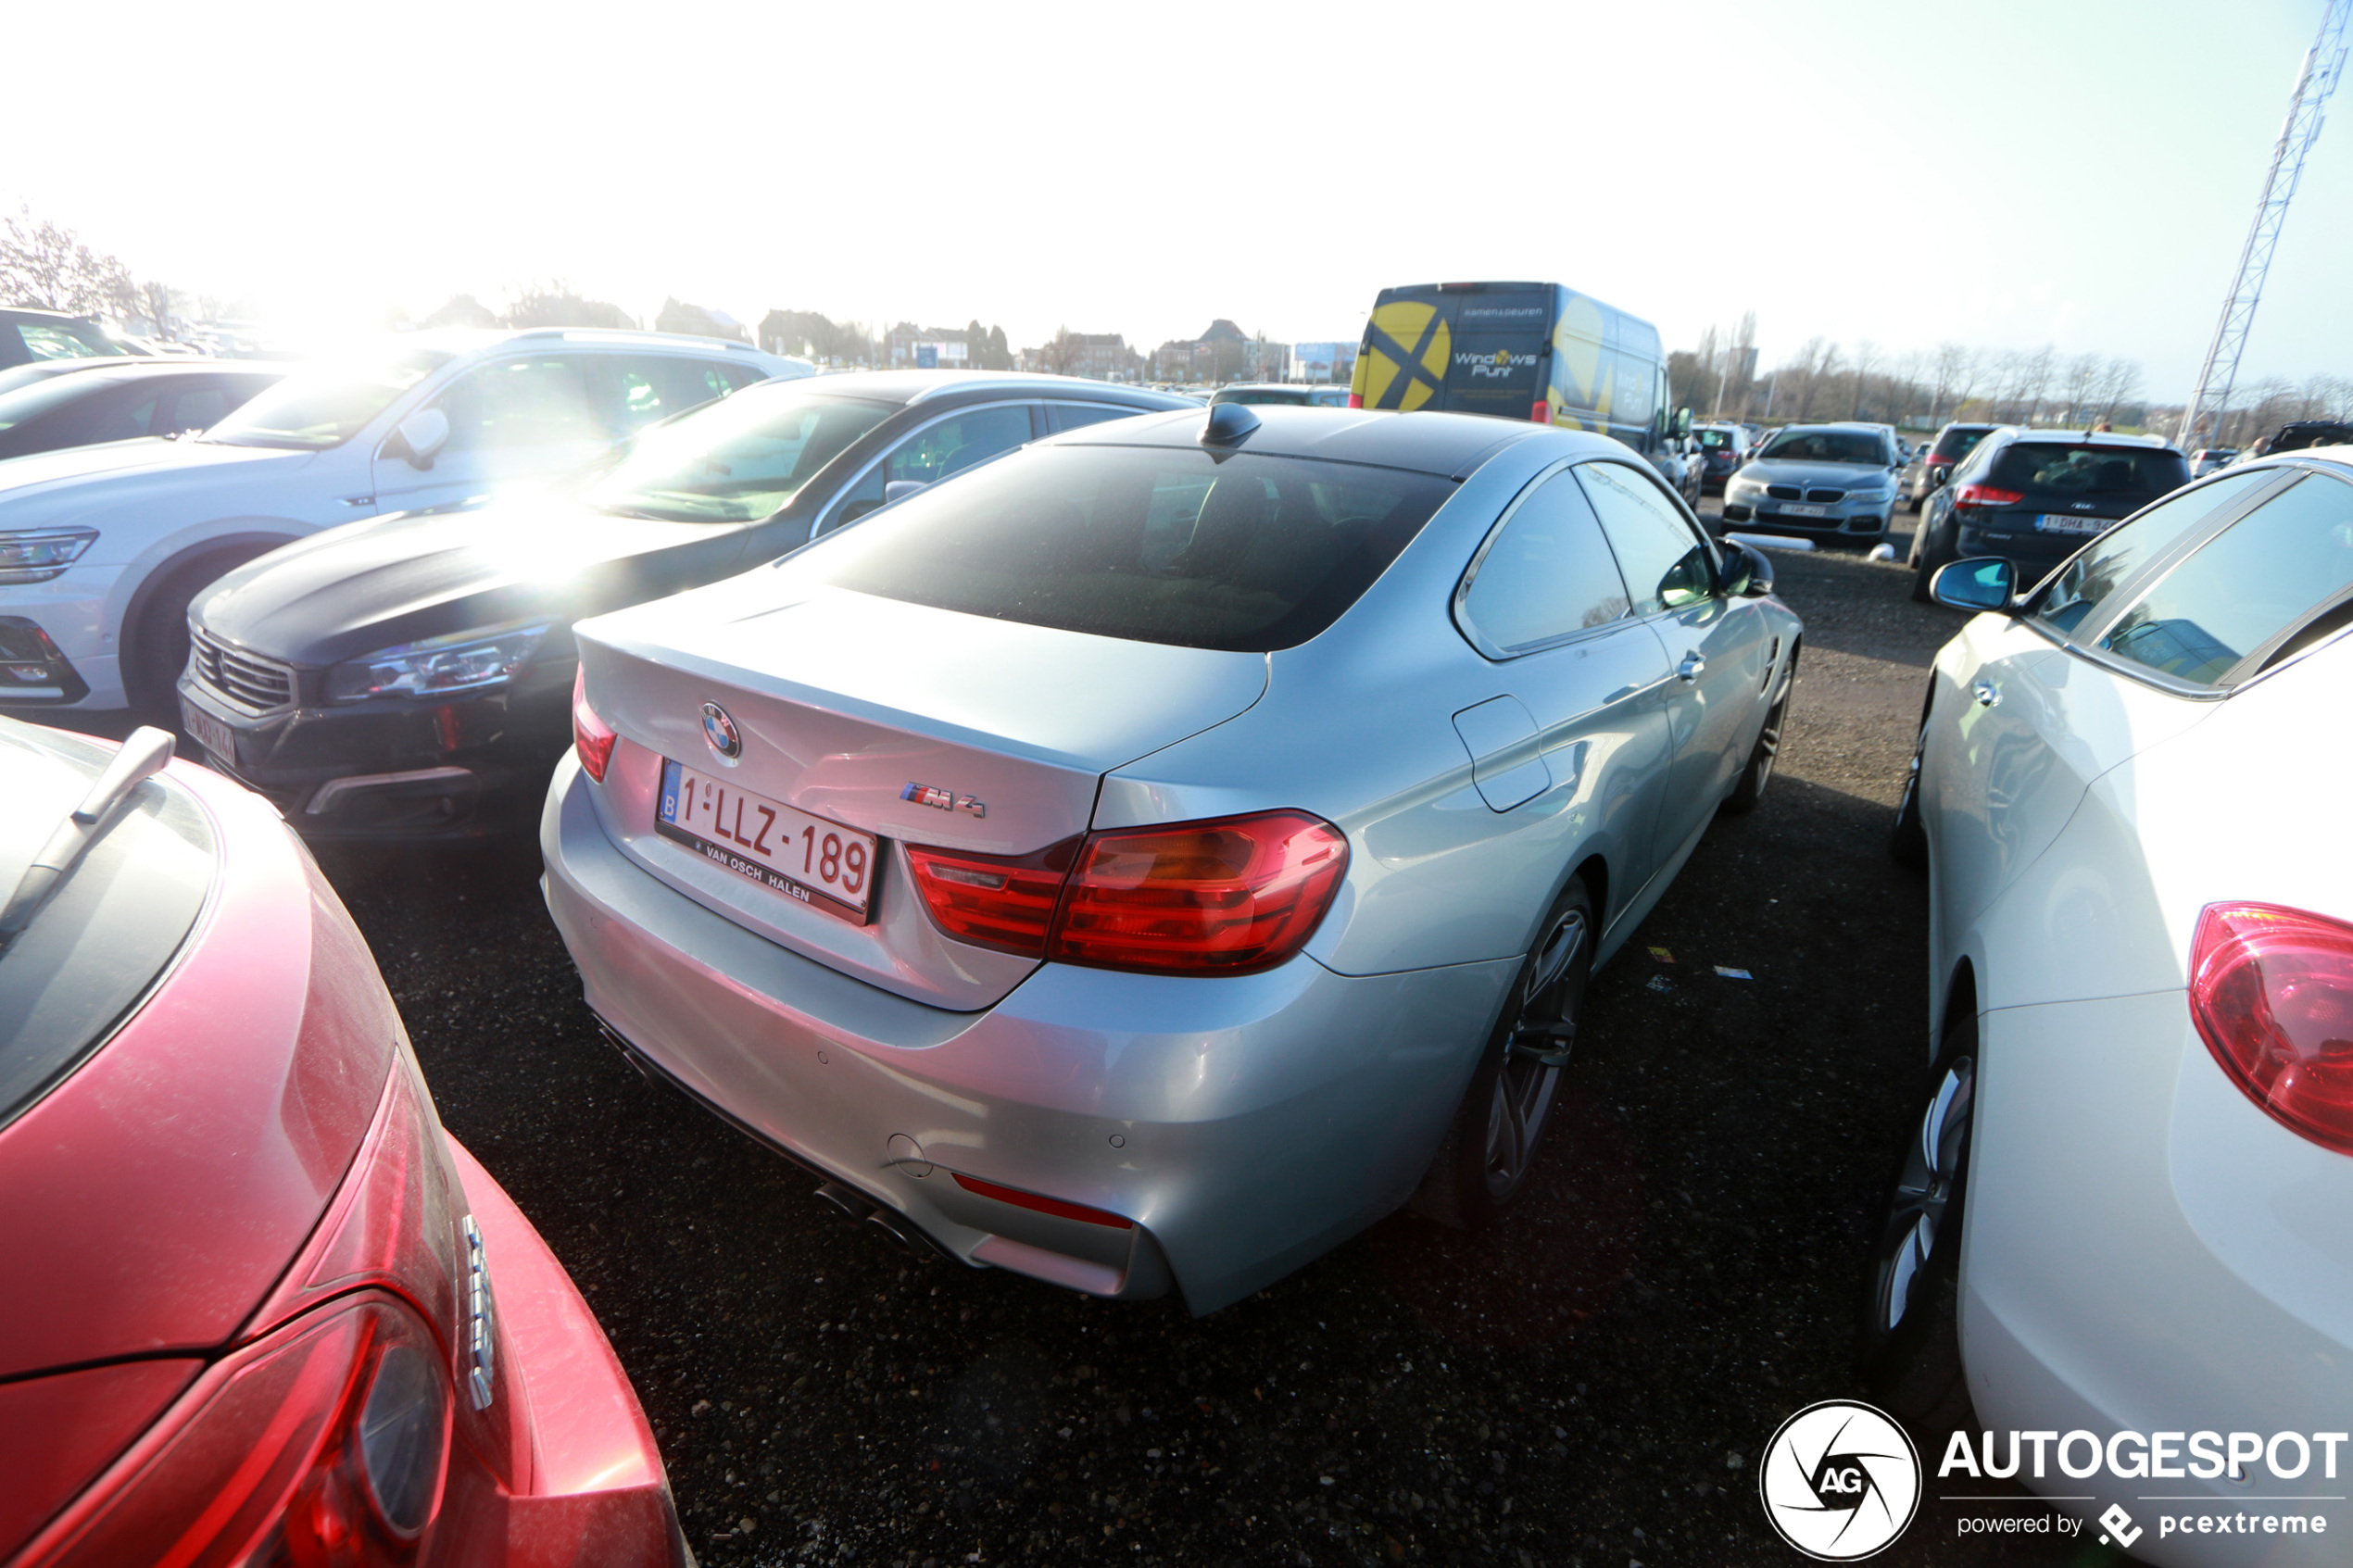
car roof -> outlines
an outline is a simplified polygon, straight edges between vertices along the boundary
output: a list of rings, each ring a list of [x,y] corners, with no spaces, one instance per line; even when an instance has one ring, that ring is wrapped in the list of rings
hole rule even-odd
[[[1077,377],[1024,372],[897,370],[834,371],[787,383],[805,393],[814,391],[897,405],[948,404],[1003,395],[1070,398],[1119,404],[1145,410],[1200,410],[1200,399]]]
[[[172,357],[127,358],[97,357],[73,363],[88,367],[82,373],[94,380],[127,380],[175,373],[179,374],[236,372],[285,376],[300,368],[296,362],[282,360]]]
[[[2179,452],[2171,442],[2162,437],[2090,431],[2081,428],[2007,427],[2013,439],[2048,445],[2067,444],[2134,446]]]
[[[395,346],[413,345],[461,354],[493,349],[509,345],[535,341],[549,341],[609,346],[695,351],[709,354],[734,354],[767,361],[784,359],[740,340],[676,333],[615,329],[571,328],[535,328],[514,329],[440,327],[386,335],[386,342]]]
[[[23,319],[40,321],[69,321],[85,325],[103,325],[99,319],[91,315],[23,307],[0,307],[0,320],[13,320]]]
[[[1228,450],[1401,469],[1453,477],[1466,476],[1504,447],[1541,434],[1574,435],[1547,426],[1482,415],[1426,411],[1402,412],[1273,404],[1241,406],[1257,417],[1258,426]],[[1198,445],[1204,412],[1194,408],[1164,416],[1100,423],[1053,438],[1057,445],[1144,445],[1176,447]],[[1592,435],[1594,450],[1632,455],[1621,444]]]

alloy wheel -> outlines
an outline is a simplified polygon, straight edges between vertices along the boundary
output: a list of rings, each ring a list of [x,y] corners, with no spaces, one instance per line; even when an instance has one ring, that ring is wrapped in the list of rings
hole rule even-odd
[[[1948,1219],[1958,1221],[1954,1203],[1965,1167],[1973,1110],[1974,1059],[1961,1056],[1945,1067],[1906,1155],[1895,1186],[1878,1261],[1872,1329],[1881,1336],[1892,1336],[1906,1321]]]
[[[1525,1179],[1556,1098],[1560,1079],[1573,1047],[1590,962],[1590,923],[1584,909],[1567,909],[1547,933],[1523,987],[1504,1060],[1496,1074],[1487,1119],[1483,1173],[1488,1198],[1499,1204],[1508,1199]]]

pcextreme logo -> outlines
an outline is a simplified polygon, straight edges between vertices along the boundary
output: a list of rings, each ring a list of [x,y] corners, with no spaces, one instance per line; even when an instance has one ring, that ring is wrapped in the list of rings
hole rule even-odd
[[[1911,1523],[1920,1500],[1922,1468],[1919,1454],[1902,1426],[1874,1406],[1848,1400],[1825,1400],[1805,1408],[1785,1421],[1768,1443],[1759,1473],[1760,1495],[1768,1522],[1788,1544],[1809,1558],[1825,1562],[1849,1562],[1869,1557],[1894,1541]]]

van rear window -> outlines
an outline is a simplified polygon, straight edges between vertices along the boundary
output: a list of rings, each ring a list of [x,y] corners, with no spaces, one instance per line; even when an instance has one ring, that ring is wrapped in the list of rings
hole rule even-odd
[[[780,569],[841,588],[958,612],[1137,641],[1228,650],[1268,652],[1307,642],[1345,612],[1418,532],[1454,487],[1442,478],[1380,468],[1192,449],[1088,445],[1032,447],[918,494],[786,559]]]

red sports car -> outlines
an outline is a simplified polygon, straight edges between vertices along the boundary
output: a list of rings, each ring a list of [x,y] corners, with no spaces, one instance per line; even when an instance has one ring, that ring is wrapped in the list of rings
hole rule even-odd
[[[689,1562],[649,1426],[609,1344],[563,1269],[498,1185],[441,1127],[395,1008],[359,933],[305,851],[265,800],[200,768],[170,761],[170,736],[143,729],[120,748],[0,718],[0,1564],[195,1568],[442,1568],[446,1565],[669,1564]]]

